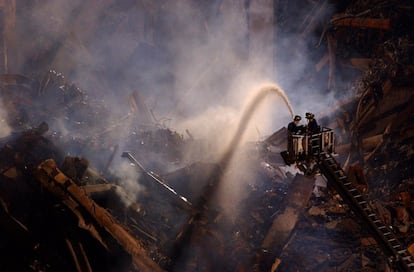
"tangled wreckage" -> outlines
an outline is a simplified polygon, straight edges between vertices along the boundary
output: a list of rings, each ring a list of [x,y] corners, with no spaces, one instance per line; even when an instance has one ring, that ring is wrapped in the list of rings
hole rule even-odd
[[[238,147],[242,155],[236,158],[236,164],[250,166],[248,175],[218,162],[212,162],[206,156],[209,147],[188,133],[184,136],[167,127],[148,110],[139,92],[133,92],[125,102],[128,113],[114,114],[104,100],[92,97],[54,70],[37,77],[14,74],[0,74],[1,107],[0,173],[0,271],[366,271],[413,271],[414,241],[414,169],[413,165],[414,147],[414,36],[411,28],[404,34],[402,24],[412,21],[413,4],[409,2],[397,4],[392,1],[383,1],[374,8],[369,1],[353,1],[343,12],[332,17],[319,42],[327,41],[326,48],[311,74],[312,81],[326,71],[328,90],[346,90],[353,93],[336,105],[316,114],[319,123],[325,127],[320,134],[300,140],[306,156],[287,161],[280,155],[287,147],[287,131],[284,127],[262,140]],[[225,195],[234,190],[243,193],[243,199],[237,203],[237,213],[228,213],[217,195],[219,182],[229,171],[239,183],[231,188],[224,188]],[[324,1],[308,1],[313,5],[299,30],[303,39],[318,27],[315,18],[328,7]],[[339,80],[341,73],[350,70],[356,74],[351,87]],[[279,5],[275,12],[285,12],[289,5]],[[285,16],[279,16],[277,24],[283,25]]]
[[[151,128],[134,114],[143,108],[135,95],[130,96],[134,106],[131,114],[120,118],[124,121],[130,118],[135,122],[134,130],[125,135],[125,151],[120,151],[118,145],[111,145],[110,132],[120,132],[117,119],[102,132],[89,132],[107,111],[100,101],[93,101],[80,89],[65,82],[63,76],[50,70],[40,82],[18,75],[5,75],[1,76],[4,108],[9,114],[10,134],[1,139],[0,161],[1,175],[2,259],[2,270],[106,271],[115,269],[144,271],[245,270],[287,269],[291,250],[305,250],[318,240],[318,255],[303,261],[318,260],[317,267],[361,267],[364,261],[366,265],[388,266],[406,270],[411,269],[410,207],[411,203],[410,180],[396,185],[376,183],[373,187],[372,179],[384,173],[367,173],[356,165],[347,167],[348,171],[330,154],[335,150],[346,150],[348,144],[341,139],[345,134],[334,135],[332,129],[324,128],[320,134],[305,137],[306,157],[289,163],[297,164],[304,173],[287,171],[285,163],[279,154],[286,146],[286,128],[283,128],[264,140],[242,149],[249,155],[247,161],[255,170],[254,180],[246,182],[248,195],[241,204],[241,212],[232,218],[224,216],[211,191],[222,174],[220,163],[190,163],[180,168],[184,162],[181,151],[196,147],[200,155],[202,144],[158,125]],[[137,172],[134,182],[140,185],[140,194],[130,194],[124,183],[125,177],[118,171],[111,171],[111,166],[119,153],[130,163],[123,171]],[[381,171],[406,171],[401,173],[408,174],[410,170],[402,161]],[[398,189],[388,200],[379,196],[392,187]],[[51,128],[70,128],[71,134],[56,130]],[[93,157],[94,166],[84,156]],[[299,236],[305,237],[304,241],[294,240]],[[361,222],[366,228],[359,228],[357,222]],[[395,135],[387,128],[388,137]],[[175,169],[163,174],[162,169]],[[361,159],[354,153],[352,160]],[[345,163],[351,162],[351,152]],[[50,106],[44,107],[46,98]],[[241,175],[239,179],[252,179]],[[408,145],[400,151],[407,152]]]

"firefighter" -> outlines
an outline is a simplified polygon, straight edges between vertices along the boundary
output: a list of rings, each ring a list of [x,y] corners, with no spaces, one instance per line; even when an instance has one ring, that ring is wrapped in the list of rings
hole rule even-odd
[[[295,161],[298,154],[295,154],[295,150],[301,149],[303,148],[298,148],[298,146],[302,147],[301,142],[296,138],[292,136],[295,135],[302,135],[304,131],[304,126],[299,124],[301,120],[301,116],[297,115],[295,115],[293,120],[289,123],[287,128],[288,130],[287,148],[289,159],[291,162]]]
[[[313,113],[307,112],[305,115],[305,116],[308,121],[306,131],[309,134],[313,134],[318,133],[320,132],[320,128],[317,122]]]
[[[297,134],[301,134],[303,130],[303,126],[299,124],[301,120],[301,116],[297,115],[296,115],[293,120],[293,121],[289,123],[287,128],[290,135]]]

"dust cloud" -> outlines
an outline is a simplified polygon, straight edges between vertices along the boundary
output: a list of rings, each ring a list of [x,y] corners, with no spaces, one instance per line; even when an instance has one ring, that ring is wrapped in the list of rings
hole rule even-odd
[[[242,152],[235,152],[245,143],[261,140],[290,122],[293,114],[303,114],[308,111],[316,113],[335,102],[335,97],[326,95],[326,82],[307,86],[302,83],[308,74],[309,69],[314,69],[309,54],[319,37],[312,37],[311,44],[301,43],[300,29],[283,29],[278,31],[273,43],[266,44],[263,51],[252,51],[251,12],[258,16],[267,11],[267,7],[251,11],[252,1],[238,0],[197,1],[193,0],[167,1],[82,1],[48,0],[44,1],[23,1],[18,4],[17,32],[23,40],[20,44],[20,72],[33,76],[33,71],[54,69],[108,107],[110,112],[101,115],[99,124],[90,130],[97,134],[104,133],[112,124],[117,128],[108,133],[111,146],[120,146],[119,153],[123,152],[125,139],[138,125],[128,118],[125,122],[118,121],[130,113],[128,98],[133,91],[139,91],[144,102],[157,120],[169,120],[161,125],[184,134],[187,129],[197,139],[206,140],[209,153],[207,159],[231,165],[219,192],[225,207],[230,202],[234,203],[229,212],[233,211],[244,196],[240,175],[254,181],[255,177],[250,168],[239,156],[247,156]],[[116,164],[111,167],[123,181],[122,185],[135,199],[141,188],[138,182],[139,177],[120,160],[115,160]],[[287,13],[294,10],[306,11],[282,2],[278,8]],[[50,128],[71,134],[63,122],[55,121],[60,127]],[[269,82],[264,93],[277,89],[278,95],[262,95],[263,85]],[[273,37],[275,30],[269,23],[269,29],[263,29],[264,33]],[[322,22],[331,11],[328,7],[320,17]],[[298,17],[286,16],[290,21],[284,25],[289,26]],[[261,102],[254,106],[249,103],[262,96]],[[275,67],[268,67],[270,58]],[[7,127],[0,124],[2,133]],[[267,52],[277,52],[269,56]]]
[[[288,123],[293,113],[302,114],[307,111],[317,112],[326,105],[326,98],[320,86],[303,86],[300,82],[306,75],[311,63],[309,58],[310,44],[298,43],[300,36],[299,30],[290,28],[278,30],[273,43],[264,44],[262,51],[253,49],[252,16],[269,16],[269,7],[243,0],[205,1],[186,0],[174,1],[79,1],[47,0],[43,1],[22,1],[17,4],[17,14],[16,31],[23,40],[20,44],[19,71],[30,76],[36,71],[53,69],[65,75],[66,79],[88,92],[90,102],[98,101],[108,107],[110,111],[100,113],[99,122],[88,128],[87,137],[105,135],[110,146],[119,146],[120,154],[130,132],[137,130],[138,124],[132,120],[128,102],[131,92],[138,91],[143,101],[156,120],[167,120],[155,125],[174,129],[184,135],[187,130],[197,139],[205,140],[209,154],[206,159],[218,161],[236,134],[244,110],[264,83],[276,81],[285,92],[282,96],[268,96],[254,111],[243,132],[242,143],[261,140]],[[67,135],[72,133],[64,117],[57,116],[50,127]],[[274,37],[275,29],[270,25],[262,30],[264,37]],[[280,9],[284,12],[300,9],[281,3],[275,10]],[[124,167],[116,159],[112,169]],[[275,64],[275,71],[268,63]],[[81,132],[76,137],[83,137]],[[267,54],[275,51],[275,55]]]

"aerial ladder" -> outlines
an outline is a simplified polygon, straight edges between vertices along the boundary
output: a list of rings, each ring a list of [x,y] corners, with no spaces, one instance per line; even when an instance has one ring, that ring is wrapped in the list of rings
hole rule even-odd
[[[287,164],[296,163],[305,174],[312,174],[317,170],[323,175],[343,199],[370,230],[377,243],[381,246],[390,266],[398,271],[414,271],[414,259],[405,246],[399,240],[393,230],[380,219],[362,194],[349,179],[340,165],[335,159],[335,155],[334,151],[335,145],[335,140],[333,131],[328,128],[322,128],[320,133],[309,135],[295,135],[289,139],[292,143],[291,152],[294,154],[288,154],[289,150],[280,153]]]

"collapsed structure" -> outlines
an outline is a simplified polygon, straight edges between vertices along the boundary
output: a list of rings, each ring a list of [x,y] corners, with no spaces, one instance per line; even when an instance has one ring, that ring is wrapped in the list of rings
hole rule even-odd
[[[217,185],[217,179],[225,174],[219,162],[203,160],[207,149],[201,141],[178,133],[159,122],[146,107],[142,94],[136,91],[130,95],[127,115],[112,114],[103,100],[90,96],[58,72],[51,70],[38,77],[12,74],[1,75],[1,97],[6,117],[0,122],[12,132],[0,140],[0,229],[0,269],[5,271],[16,270],[42,271],[47,270],[70,271],[274,271],[378,270],[396,269],[388,259],[383,246],[373,239],[373,235],[349,205],[321,175],[306,176],[297,169],[286,166],[279,153],[286,148],[286,129],[282,128],[264,140],[238,147],[243,156],[237,158],[239,165],[249,164],[251,175],[245,176],[233,168],[227,169],[240,180],[246,195],[238,205],[240,213],[229,216],[220,205],[211,187]],[[394,236],[409,254],[413,254],[413,148],[413,90],[414,40],[412,30],[402,31],[413,7],[411,2],[397,4],[393,1],[375,8],[367,2],[353,3],[331,18],[329,25],[320,41],[326,50],[315,65],[315,78],[326,71],[329,92],[341,91],[343,87],[338,79],[344,70],[362,71],[352,78],[351,95],[326,111],[317,113],[318,122],[335,131],[337,160],[354,188],[365,198],[379,220],[393,231]],[[315,3],[301,32],[304,37],[319,27],[312,18],[327,7],[322,3]],[[200,160],[189,160],[182,155],[189,150]],[[128,163],[121,169],[113,169],[118,159]],[[359,49],[358,57],[350,55],[350,48]],[[115,135],[122,138],[122,146],[113,141]],[[131,179],[134,186],[130,187],[124,182]],[[398,12],[387,9],[392,3]],[[127,122],[128,131],[122,129]]]

